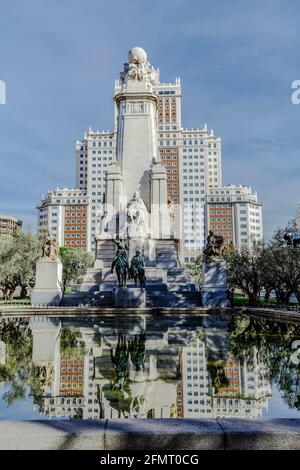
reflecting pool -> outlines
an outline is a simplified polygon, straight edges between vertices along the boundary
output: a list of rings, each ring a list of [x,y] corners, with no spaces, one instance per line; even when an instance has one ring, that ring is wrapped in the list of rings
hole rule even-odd
[[[91,317],[75,317],[25,316],[21,318],[3,318],[0,322],[0,419],[88,419],[111,418],[191,418],[241,417],[245,418],[300,417],[300,323],[274,321],[260,317],[241,316],[143,315],[120,315],[115,316]]]

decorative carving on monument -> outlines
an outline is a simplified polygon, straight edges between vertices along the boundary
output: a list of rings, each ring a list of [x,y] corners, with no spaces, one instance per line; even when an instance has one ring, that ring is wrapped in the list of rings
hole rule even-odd
[[[222,254],[225,248],[224,241],[225,241],[223,236],[218,235],[214,235],[213,231],[210,230],[207,238],[207,242],[206,247],[203,251],[207,258],[221,257]]]
[[[57,243],[53,235],[49,232],[48,231],[45,237],[42,242],[42,258],[48,258],[55,261],[59,259],[59,248]]]
[[[129,109],[128,110],[129,113],[131,114],[135,114],[144,113],[145,111],[145,103],[141,101],[135,101],[131,102],[128,102],[127,104]]]
[[[147,230],[147,224],[148,212],[143,200],[140,197],[139,192],[135,192],[127,207],[127,219],[129,231],[133,229],[140,233],[146,234]]]
[[[120,74],[121,81],[123,84],[130,80],[145,82],[155,86],[158,80],[158,73],[150,64],[147,59],[147,54],[143,49],[138,47],[134,47],[129,51],[128,56],[128,63],[124,63],[124,70]]]
[[[168,208],[168,212],[171,219],[174,219],[174,209],[172,200],[169,195],[168,198],[168,202],[167,200]]]
[[[97,223],[97,234],[103,235],[104,234],[108,232],[108,225],[109,217],[107,211],[105,211],[100,215],[100,219]]]

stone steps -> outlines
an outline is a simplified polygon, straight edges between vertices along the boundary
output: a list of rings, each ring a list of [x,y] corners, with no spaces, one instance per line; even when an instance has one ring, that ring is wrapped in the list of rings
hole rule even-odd
[[[103,240],[97,242],[97,259],[102,261],[104,269],[105,268],[110,268],[110,267],[115,255],[116,247],[113,241],[109,240]]]
[[[179,263],[178,260],[178,256],[177,249],[175,244],[175,240],[156,240],[156,266],[160,268],[162,267],[170,269],[171,268],[178,268]]]
[[[85,305],[89,303],[90,299],[90,295],[86,295],[85,293],[74,292],[70,294],[65,294],[62,301],[62,305],[65,306],[77,306],[81,304]]]
[[[170,290],[162,291],[164,290],[151,292],[146,288],[146,305],[152,307],[162,307],[166,306],[171,307],[198,307],[202,305],[202,300],[200,291],[191,291],[171,292]]]
[[[102,278],[101,271],[97,268],[93,268],[93,267],[87,269],[86,273],[83,274],[78,277],[77,282],[73,287],[73,291],[76,292],[82,293],[84,292],[89,293],[93,292],[98,289],[99,284],[102,282]]]
[[[151,307],[197,307],[201,306],[201,293],[198,291],[189,290],[191,291],[184,290],[184,286],[181,286],[179,290],[175,291],[170,291],[165,283],[161,285],[150,285],[146,286],[146,306]],[[63,305],[68,306],[85,305],[89,305],[105,307],[112,307],[114,304],[114,295],[113,291],[116,287],[115,283],[111,290],[83,292],[74,292],[70,294],[65,294],[63,301]],[[134,287],[134,284],[128,284],[128,287]]]

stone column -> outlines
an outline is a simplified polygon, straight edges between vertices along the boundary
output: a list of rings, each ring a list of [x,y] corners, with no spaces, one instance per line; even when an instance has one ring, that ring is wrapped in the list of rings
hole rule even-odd
[[[158,160],[157,147],[156,113],[157,111],[157,95],[153,92],[149,90],[148,84],[142,81],[129,81],[122,87],[122,92],[116,95],[115,100],[118,110],[117,150],[116,148],[117,158],[124,176],[124,195],[128,203],[135,192],[139,192],[149,211],[150,208],[150,170],[153,160]]]
[[[151,233],[153,238],[160,239],[171,239],[171,220],[168,206],[167,183],[167,176],[165,167],[161,163],[153,164],[151,171]]]
[[[106,175],[106,199],[105,203],[108,221],[108,227],[107,234],[106,238],[113,238],[117,234],[124,223],[122,216],[123,211],[124,213],[122,200],[123,192],[123,177],[120,166],[117,164],[112,164],[108,169]]]

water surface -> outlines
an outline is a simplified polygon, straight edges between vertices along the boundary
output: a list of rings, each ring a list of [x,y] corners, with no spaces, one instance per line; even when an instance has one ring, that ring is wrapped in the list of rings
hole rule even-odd
[[[177,315],[159,316],[133,315],[95,317],[26,317],[22,319],[8,318],[0,320],[0,419],[88,419],[111,418],[191,418],[242,417],[250,418],[300,417],[300,325],[247,316],[209,316]]]

